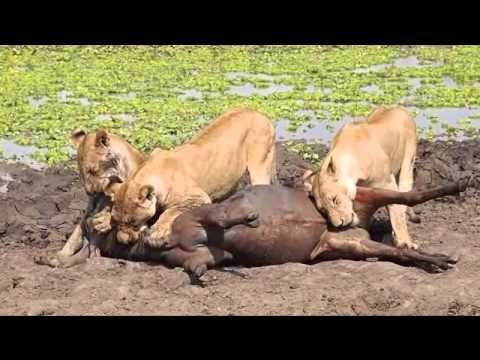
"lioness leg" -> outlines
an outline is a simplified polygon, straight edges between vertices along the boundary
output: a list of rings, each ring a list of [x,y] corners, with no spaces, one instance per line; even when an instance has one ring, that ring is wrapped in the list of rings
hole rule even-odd
[[[59,256],[64,257],[72,256],[74,254],[79,251],[83,244],[84,228],[85,222],[90,215],[94,212],[98,205],[100,198],[99,196],[89,196],[88,201],[87,207],[83,216],[79,224],[76,225],[72,233],[64,246],[58,253]]]
[[[249,172],[251,185],[268,185],[277,182],[276,169],[275,140],[275,134],[268,134],[268,138],[265,139],[265,148],[261,148],[261,144],[250,145],[247,157],[247,168]]]
[[[404,205],[387,205],[389,216],[393,231],[393,242],[396,247],[403,247],[413,249],[417,249],[418,245],[414,243],[409,234],[408,231],[406,219],[406,211],[407,207]],[[390,182],[385,185],[385,189],[398,191],[398,187],[396,183],[395,177],[391,174]]]
[[[417,145],[417,141],[416,134],[412,133],[410,139],[411,140],[407,140],[404,157],[398,177],[398,187],[399,191],[404,192],[412,190],[414,181],[414,165],[416,157]],[[416,223],[420,222],[420,218],[414,213],[413,208],[407,207],[406,214],[411,221]]]
[[[111,226],[111,205],[107,206],[89,219],[89,225],[90,225],[92,229],[99,233],[106,233],[110,231],[111,231],[112,227]]]
[[[443,270],[449,269],[457,261],[448,256],[440,254],[430,254],[409,249],[405,249],[397,248],[370,240],[368,233],[364,229],[356,228],[338,232],[327,232],[312,253],[312,260],[316,258],[320,260],[350,259],[355,260],[363,260],[371,258],[376,258],[380,260],[384,260],[406,265],[432,264]]]
[[[60,256],[64,257],[71,256],[77,252],[82,246],[83,242],[83,230],[81,224],[77,224],[74,229],[64,246],[57,254]]]
[[[206,204],[211,204],[211,198],[202,190],[198,188],[194,189],[190,189],[192,192],[191,196],[187,195],[181,202],[171,206],[164,211],[156,222],[152,226],[149,232],[145,237],[145,243],[152,248],[161,248],[167,245],[170,245],[170,237],[172,230],[172,225],[176,218],[186,210]]]
[[[74,254],[70,255],[64,255],[60,252],[53,256],[37,255],[34,256],[34,263],[41,265],[46,265],[52,267],[68,268],[84,262],[86,261],[90,254],[90,248],[87,240],[83,236],[79,239],[81,240],[80,247]]]

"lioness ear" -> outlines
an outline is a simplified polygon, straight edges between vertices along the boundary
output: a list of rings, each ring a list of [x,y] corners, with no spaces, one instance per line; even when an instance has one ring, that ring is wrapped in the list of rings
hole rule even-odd
[[[331,175],[335,175],[336,171],[336,168],[333,162],[333,159],[331,158],[330,157],[329,162],[327,166],[327,172]]]
[[[95,145],[98,147],[102,147],[100,146],[107,147],[110,145],[110,139],[109,135],[106,130],[101,130],[96,133]]]
[[[122,178],[118,175],[113,175],[109,176],[109,178],[110,184],[122,184],[124,182],[123,178]]]
[[[119,189],[122,185],[124,181],[120,176],[116,175],[111,175],[110,174],[109,179],[110,182],[108,186],[105,190],[105,194],[110,197],[113,202],[114,200],[115,195]]]
[[[86,133],[85,131],[80,129],[77,129],[73,131],[71,135],[71,141],[77,148],[80,144],[84,139],[86,135]]]
[[[151,201],[155,195],[154,187],[151,185],[143,185],[139,192],[138,199],[141,201],[147,200]]]
[[[303,180],[303,187],[305,192],[310,193],[312,192],[313,186],[313,171],[311,170],[307,170],[304,174],[302,178]]]

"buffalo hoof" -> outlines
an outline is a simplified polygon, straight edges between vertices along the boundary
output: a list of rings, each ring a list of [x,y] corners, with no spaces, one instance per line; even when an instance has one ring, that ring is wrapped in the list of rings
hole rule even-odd
[[[194,276],[198,279],[202,277],[207,271],[208,269],[207,264],[203,263],[205,262],[200,262],[196,259],[195,258],[191,258],[186,261],[183,265],[185,271],[190,274]]]

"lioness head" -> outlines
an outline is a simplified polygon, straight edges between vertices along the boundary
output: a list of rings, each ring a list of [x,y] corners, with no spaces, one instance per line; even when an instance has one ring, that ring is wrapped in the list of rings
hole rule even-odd
[[[353,203],[356,192],[355,184],[351,184],[348,180],[338,173],[332,158],[328,158],[319,171],[314,173],[309,170],[303,175],[305,190],[314,198],[316,206],[321,213],[326,216],[332,225],[337,227],[353,225],[354,226],[358,224],[359,220],[353,209]]]
[[[125,164],[126,157],[122,157],[115,148],[119,141],[126,141],[117,137],[113,138],[113,135],[104,130],[88,133],[82,130],[77,130],[72,133],[71,138],[72,142],[77,148],[77,155],[78,167],[81,181],[87,193],[91,195],[97,192],[106,192],[111,182],[112,178],[120,177],[121,179],[129,170],[129,164]]]
[[[139,240],[147,227],[147,222],[155,215],[156,211],[157,200],[154,187],[151,185],[144,185],[139,187],[135,186],[127,186],[127,184],[122,184],[116,191],[112,211],[112,217],[117,225],[117,237],[118,241],[125,244]]]

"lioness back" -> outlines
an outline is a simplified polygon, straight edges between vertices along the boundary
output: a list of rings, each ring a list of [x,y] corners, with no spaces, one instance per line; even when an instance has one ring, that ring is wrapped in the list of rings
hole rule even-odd
[[[231,110],[223,114],[198,134],[188,143],[175,150],[176,157],[182,164],[183,170],[196,181],[198,185],[214,198],[224,197],[231,192],[233,183],[238,182],[248,168],[250,174],[251,182],[255,184],[269,184],[275,170],[274,162],[275,140],[275,130],[271,121],[265,115],[253,110],[240,108]]]
[[[228,111],[220,116],[195,136],[189,142],[170,151],[153,151],[150,157],[145,163],[133,176],[129,186],[138,187],[145,183],[151,183],[161,179],[162,187],[173,189],[175,193],[182,192],[189,187],[194,185],[199,187],[213,199],[221,199],[233,191],[243,175],[248,168],[252,184],[270,184],[274,172],[275,130],[271,122],[265,115],[253,110],[241,108]]]
[[[412,142],[416,143],[417,139],[415,122],[408,113],[408,112],[398,107],[391,108],[379,107],[372,112],[365,121],[355,121],[344,126],[335,137],[332,143],[332,148],[337,152],[346,152],[357,158],[366,158],[375,159],[376,157],[385,155],[389,158],[394,174],[399,171],[407,143]]]

